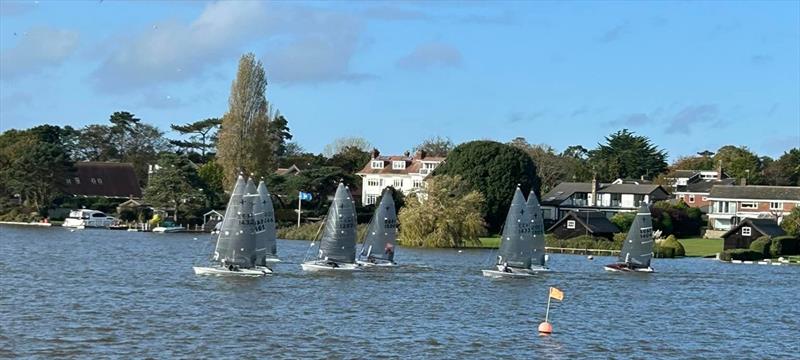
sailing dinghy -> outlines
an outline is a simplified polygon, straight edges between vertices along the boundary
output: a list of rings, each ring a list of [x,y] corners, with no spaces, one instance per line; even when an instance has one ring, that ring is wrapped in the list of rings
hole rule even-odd
[[[653,249],[654,241],[652,235],[652,219],[650,210],[647,204],[642,204],[635,217],[621,250],[619,257],[619,262],[604,266],[605,270],[615,272],[636,272],[651,273],[655,270],[650,266],[653,255]]]
[[[496,263],[496,269],[482,270],[484,276],[491,277],[527,277],[532,276],[536,273],[531,269],[532,257],[534,252],[532,226],[531,217],[527,210],[524,196],[518,186],[514,194],[506,219],[502,235]]]
[[[545,232],[541,207],[536,195],[534,191],[530,191],[526,204],[526,210],[530,216],[531,222],[531,228],[533,239],[533,251],[531,257],[531,263],[530,268],[531,272],[545,272],[550,270],[546,265],[548,257],[545,253]]]
[[[271,196],[266,186],[265,182],[261,180],[257,188],[257,192],[261,198],[264,211],[263,221],[264,231],[261,235],[261,238],[257,238],[257,251],[260,251],[263,256],[263,261],[265,267],[268,262],[278,262],[282,261],[277,256],[277,235],[276,231],[274,207],[271,198]]]
[[[212,265],[208,267],[193,267],[195,273],[199,275],[225,275],[248,276],[261,276],[272,273],[272,270],[265,266],[257,266],[256,241],[256,223],[253,209],[260,212],[261,206],[260,195],[246,194],[247,188],[244,178],[240,175],[237,180],[232,194],[228,204],[218,237]]]
[[[343,183],[339,183],[335,196],[324,221],[324,228],[316,259],[306,261],[301,265],[303,270],[311,272],[326,271],[348,271],[361,270],[361,266],[355,262],[356,225],[355,208],[350,193]]]
[[[363,266],[370,267],[387,267],[396,266],[394,259],[396,246],[397,230],[397,217],[391,189],[387,188],[383,190],[381,201],[376,208],[370,223],[358,257],[357,263]]]

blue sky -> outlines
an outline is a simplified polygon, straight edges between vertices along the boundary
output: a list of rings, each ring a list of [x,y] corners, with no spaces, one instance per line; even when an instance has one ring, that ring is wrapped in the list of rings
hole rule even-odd
[[[309,151],[320,152],[334,137],[363,136],[385,153],[400,153],[432,135],[446,136],[457,142],[479,139],[507,141],[520,135],[532,143],[547,143],[559,150],[576,143],[592,148],[606,135],[624,127],[647,136],[670,153],[670,159],[727,144],[745,145],[762,155],[777,156],[800,143],[800,2],[440,2],[267,2],[245,1],[208,2],[36,1],[17,2],[2,0],[0,4],[0,130],[29,127],[45,123],[76,126],[105,122],[113,111],[126,110],[165,130],[172,124],[223,116],[239,56],[252,51],[267,67],[269,101],[286,116],[296,141]]]

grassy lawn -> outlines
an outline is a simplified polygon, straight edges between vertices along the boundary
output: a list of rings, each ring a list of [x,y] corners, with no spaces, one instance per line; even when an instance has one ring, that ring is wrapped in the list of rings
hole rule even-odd
[[[684,247],[686,252],[686,256],[693,257],[700,257],[712,255],[722,251],[723,243],[722,239],[713,239],[691,238],[686,239],[679,239],[679,241]]]
[[[469,244],[469,243],[464,246],[467,248],[497,248],[499,247],[500,239],[499,237],[480,237],[480,245],[475,245]]]

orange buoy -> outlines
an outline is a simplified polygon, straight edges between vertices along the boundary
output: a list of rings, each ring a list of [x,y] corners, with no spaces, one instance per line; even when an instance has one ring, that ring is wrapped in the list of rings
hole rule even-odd
[[[552,332],[552,326],[549,322],[545,321],[545,322],[540,323],[538,327],[538,331],[543,334],[551,334]]]

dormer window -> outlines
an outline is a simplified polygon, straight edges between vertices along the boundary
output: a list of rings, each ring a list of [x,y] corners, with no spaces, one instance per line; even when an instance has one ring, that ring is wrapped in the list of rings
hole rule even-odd
[[[372,161],[371,163],[371,167],[374,169],[382,169],[384,164],[383,161]]]
[[[392,166],[392,168],[396,170],[400,170],[405,169],[406,166],[405,161],[393,161]]]

